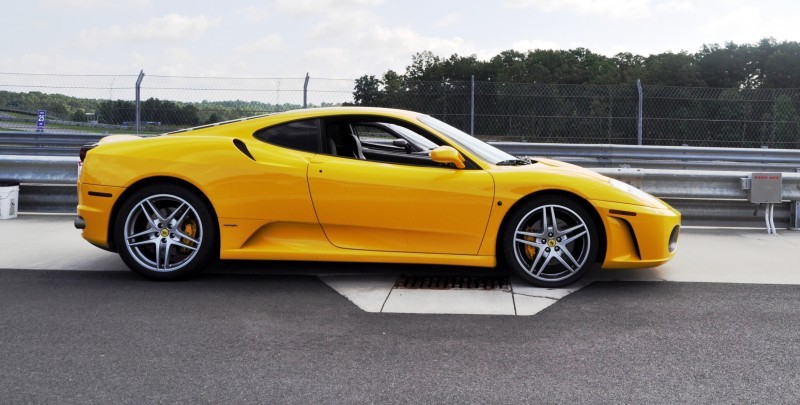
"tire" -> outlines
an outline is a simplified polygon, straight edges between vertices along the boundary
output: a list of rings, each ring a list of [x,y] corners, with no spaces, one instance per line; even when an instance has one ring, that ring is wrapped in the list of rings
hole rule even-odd
[[[171,280],[183,278],[202,271],[213,259],[213,255],[216,244],[217,232],[212,220],[212,216],[205,202],[193,191],[183,186],[171,184],[155,184],[143,188],[130,195],[122,204],[115,219],[114,240],[121,258],[131,270],[150,279],[163,280]]]
[[[599,239],[597,226],[591,214],[581,205],[567,197],[553,196],[542,196],[524,202],[511,213],[502,231],[502,250],[507,266],[533,285],[548,288],[562,287],[574,283],[585,275],[594,264],[598,256]]]

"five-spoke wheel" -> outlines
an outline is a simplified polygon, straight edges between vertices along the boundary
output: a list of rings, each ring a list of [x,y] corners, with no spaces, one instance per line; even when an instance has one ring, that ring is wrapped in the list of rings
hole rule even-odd
[[[150,278],[165,279],[172,279],[181,277],[202,269],[210,260],[213,249],[215,229],[211,222],[211,216],[203,201],[187,188],[175,185],[155,185],[138,190],[125,201],[118,212],[115,228],[115,243],[122,258],[131,269]]]
[[[582,277],[595,262],[598,250],[598,236],[594,220],[584,207],[566,198],[550,196],[533,199],[525,202],[511,214],[503,234],[503,250],[506,261],[520,275],[534,285],[545,287],[558,287],[570,284]]]

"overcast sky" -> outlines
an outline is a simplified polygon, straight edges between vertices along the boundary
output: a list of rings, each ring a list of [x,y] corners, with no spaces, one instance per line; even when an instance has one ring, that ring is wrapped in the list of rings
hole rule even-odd
[[[252,77],[303,77],[307,71],[316,78],[355,78],[365,74],[380,75],[389,68],[403,73],[413,54],[427,49],[441,56],[474,54],[485,60],[508,48],[522,51],[539,48],[568,49],[582,47],[610,56],[624,50],[644,55],[672,51],[697,52],[704,43],[753,43],[764,37],[795,41],[800,40],[800,2],[789,0],[734,1],[710,0],[511,0],[482,1],[460,0],[274,0],[270,1],[98,0],[11,0],[2,5],[0,72],[79,74],[136,74],[141,68],[149,75]]]

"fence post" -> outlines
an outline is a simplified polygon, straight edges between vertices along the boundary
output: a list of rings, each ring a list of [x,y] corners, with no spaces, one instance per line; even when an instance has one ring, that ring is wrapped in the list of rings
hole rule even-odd
[[[471,75],[471,99],[470,104],[471,108],[470,115],[470,135],[474,136],[474,125],[475,103],[475,84],[474,75]]]
[[[135,126],[136,134],[138,135],[140,131],[140,113],[141,109],[140,107],[141,103],[140,96],[140,90],[141,84],[143,80],[144,75],[143,70],[140,70],[140,73],[137,79],[135,89]]]
[[[608,96],[609,100],[608,107],[608,129],[607,133],[608,137],[608,144],[612,143],[613,123],[613,99],[612,88],[609,84],[608,91]]]
[[[643,92],[641,82],[638,78],[636,82],[638,93],[638,109],[637,132],[637,139],[638,145],[642,145],[643,137]]]
[[[307,108],[307,95],[308,85],[310,77],[309,78],[309,73],[307,72],[304,83],[303,94],[303,109]]]

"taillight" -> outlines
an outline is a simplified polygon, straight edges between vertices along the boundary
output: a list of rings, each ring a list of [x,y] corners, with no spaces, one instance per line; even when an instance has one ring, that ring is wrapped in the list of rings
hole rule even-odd
[[[96,147],[97,146],[96,142],[95,144],[82,145],[79,151],[79,158],[81,164],[84,160],[88,151]]]
[[[97,146],[96,142],[95,144],[82,145],[79,151],[79,159],[77,171],[78,176],[79,180],[82,171],[84,161],[88,152],[89,151]]]

